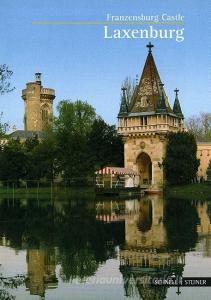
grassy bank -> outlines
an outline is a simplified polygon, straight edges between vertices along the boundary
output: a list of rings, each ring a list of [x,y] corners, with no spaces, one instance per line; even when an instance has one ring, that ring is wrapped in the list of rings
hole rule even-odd
[[[211,202],[211,184],[205,183],[199,183],[197,184],[192,184],[180,186],[171,186],[167,187],[165,192],[166,196],[170,198],[170,197],[187,199],[194,200],[210,200]]]
[[[0,196],[3,197],[7,196],[8,197],[13,197],[18,198],[20,197],[35,198],[38,196],[42,198],[48,198],[52,196],[50,195],[64,195],[75,196],[82,195],[84,196],[94,194],[94,188],[92,187],[63,187],[59,187],[56,186],[52,187],[38,187],[40,188],[34,187],[28,187],[27,189],[22,187],[18,188],[8,187],[10,188],[4,187],[0,187]]]

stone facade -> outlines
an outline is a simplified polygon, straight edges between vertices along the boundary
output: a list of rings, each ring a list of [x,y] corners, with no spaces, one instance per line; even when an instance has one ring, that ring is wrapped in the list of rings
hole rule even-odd
[[[26,84],[26,89],[22,89],[22,97],[24,101],[25,105],[24,126],[25,131],[43,131],[46,127],[46,126],[52,122],[53,114],[53,101],[55,97],[55,90],[48,88],[43,88],[41,84],[41,73],[35,73],[35,82],[30,82]]]
[[[199,165],[197,176],[198,176],[198,180],[203,179],[203,180],[207,180],[207,176],[206,172],[209,165],[209,163],[211,159],[211,143],[209,142],[198,142],[197,145],[197,158],[200,159],[200,167]]]
[[[163,169],[162,163],[165,156],[166,144],[166,137],[169,132],[175,132],[184,130],[184,118],[181,109],[178,97],[178,89],[175,90],[175,99],[173,109],[171,108],[158,72],[154,60],[151,49],[154,46],[148,44],[149,51],[143,71],[139,82],[136,87],[133,96],[129,102],[126,95],[126,88],[122,88],[123,92],[120,110],[118,117],[118,132],[124,142],[124,151],[125,167],[132,169],[137,172],[136,181],[137,186],[145,184],[150,185],[156,188],[161,188],[164,182]]]

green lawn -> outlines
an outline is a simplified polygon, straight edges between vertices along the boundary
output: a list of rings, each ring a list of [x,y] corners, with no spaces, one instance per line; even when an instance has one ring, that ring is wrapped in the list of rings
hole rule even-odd
[[[0,195],[5,196],[5,195],[9,196],[13,196],[14,195],[15,197],[20,196],[35,197],[38,195],[40,195],[48,197],[52,194],[66,194],[73,195],[73,196],[77,194],[89,195],[94,193],[94,188],[92,187],[55,187],[38,187],[40,188],[34,187],[28,188],[22,187],[18,188],[8,187],[10,188],[5,187],[1,186],[3,187],[0,187]]]
[[[165,193],[167,197],[181,198],[185,199],[200,200],[211,200],[211,184],[205,183],[200,183],[198,184],[192,184],[181,186],[171,186],[167,187]]]

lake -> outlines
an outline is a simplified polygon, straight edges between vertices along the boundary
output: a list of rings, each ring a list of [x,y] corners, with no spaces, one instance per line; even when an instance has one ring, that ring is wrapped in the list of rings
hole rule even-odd
[[[185,287],[153,286],[149,284],[155,279],[162,279],[170,276],[197,277],[211,277],[211,201],[194,201],[174,199],[164,199],[160,196],[145,197],[132,199],[104,198],[96,198],[91,194],[69,194],[44,196],[38,195],[30,198],[23,194],[17,197],[1,196],[0,205],[0,299],[12,299],[22,300],[29,299],[47,299],[52,300],[81,299],[141,299],[146,300],[157,299],[183,299],[187,300],[210,299],[211,287]]]

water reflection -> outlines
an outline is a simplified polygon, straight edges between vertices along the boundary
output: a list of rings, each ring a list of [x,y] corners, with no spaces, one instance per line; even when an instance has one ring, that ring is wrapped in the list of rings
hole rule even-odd
[[[75,196],[63,201],[58,197],[52,200],[36,199],[1,199],[0,204],[0,254],[14,248],[16,252],[25,251],[26,259],[26,267],[22,274],[10,274],[2,260],[0,270],[3,280],[19,280],[19,284],[7,286],[2,282],[2,293],[8,293],[8,299],[13,299],[12,294],[19,285],[25,285],[27,293],[44,299],[48,290],[60,288],[61,282],[80,282],[85,283],[87,279],[95,275],[100,267],[112,258],[119,261],[119,271],[123,278],[123,289],[126,297],[137,297],[143,299],[164,299],[168,291],[168,287],[160,287],[154,288],[147,284],[148,280],[157,277],[163,278],[169,275],[182,275],[186,264],[185,258],[187,252],[193,249],[203,252],[204,257],[211,257],[211,206],[209,202],[170,199],[165,201],[159,197],[154,197],[128,200],[114,199],[101,199],[91,200]]]

